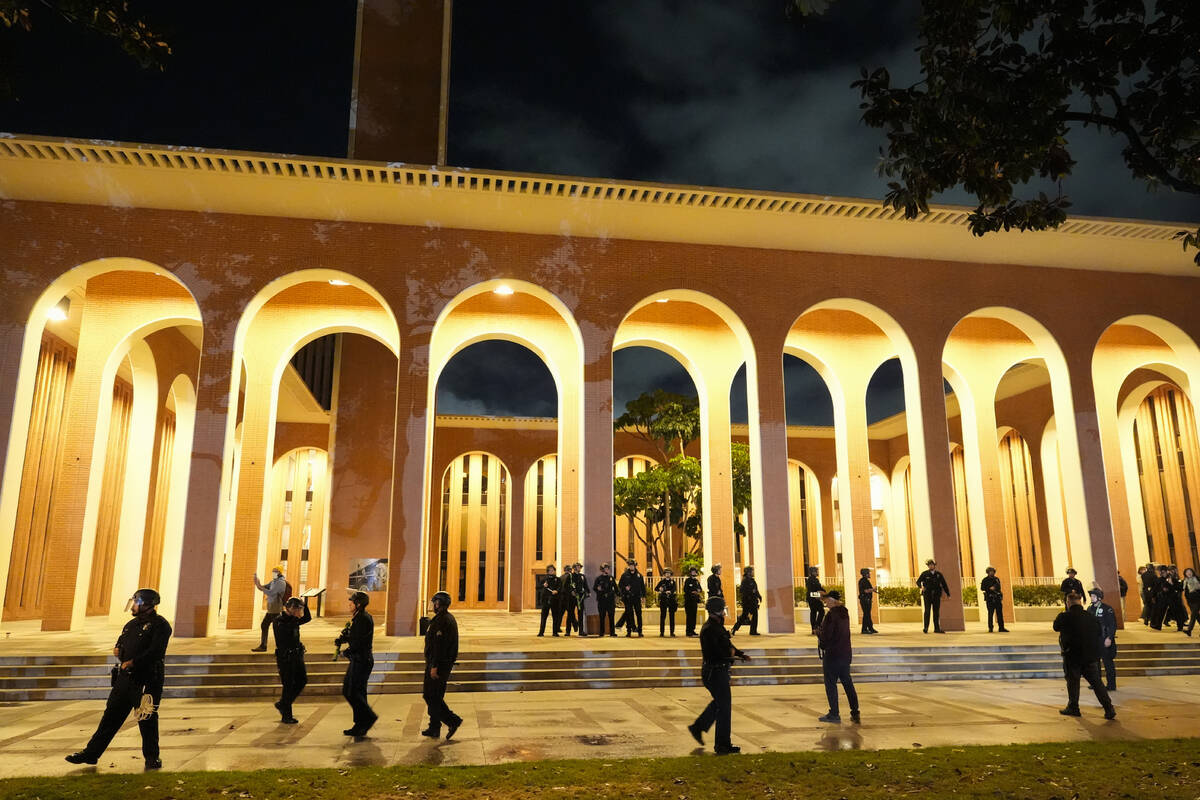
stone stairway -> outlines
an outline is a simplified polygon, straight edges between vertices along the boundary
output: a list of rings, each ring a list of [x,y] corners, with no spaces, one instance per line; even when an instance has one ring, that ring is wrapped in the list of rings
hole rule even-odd
[[[451,691],[529,691],[549,689],[604,689],[699,685],[699,650],[694,645],[676,649],[613,650],[595,649],[530,652],[462,652],[451,682]],[[856,647],[852,672],[856,681],[1007,680],[1061,677],[1061,664],[1056,644],[973,645]],[[111,661],[103,656],[60,656],[0,657],[0,702],[101,698],[107,696]],[[165,697],[268,697],[278,693],[278,681],[272,654],[168,655]],[[821,682],[821,666],[813,648],[748,648],[752,661],[734,666],[734,684],[792,684]],[[1117,661],[1120,674],[1130,676],[1200,674],[1200,642],[1185,641],[1122,644]],[[421,691],[422,663],[418,653],[378,652],[372,681],[374,693],[415,693]],[[346,662],[310,651],[307,656],[309,696],[339,694]]]

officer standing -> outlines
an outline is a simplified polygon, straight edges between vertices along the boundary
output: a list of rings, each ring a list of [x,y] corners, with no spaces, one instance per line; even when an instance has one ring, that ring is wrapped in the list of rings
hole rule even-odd
[[[307,673],[304,658],[305,649],[300,638],[300,626],[311,621],[311,613],[301,598],[293,597],[285,601],[283,613],[272,622],[276,647],[275,655],[282,687],[281,699],[274,704],[281,715],[281,723],[294,724],[298,723],[292,712],[292,705],[307,684]]]
[[[723,597],[710,597],[705,605],[708,615],[700,633],[700,642],[702,653],[702,681],[712,698],[709,704],[696,720],[688,726],[688,730],[696,741],[703,747],[703,735],[716,722],[715,752],[720,755],[740,752],[740,748],[731,743],[731,712],[730,665],[735,658],[748,662],[749,656],[733,646],[728,632],[725,627],[726,606]]]
[[[587,636],[585,618],[585,605],[587,597],[590,596],[590,590],[583,569],[582,563],[576,562],[573,566],[570,575],[570,592],[568,600],[574,606],[575,626],[579,636]],[[568,636],[571,628],[568,626]]]
[[[1103,602],[1104,592],[1099,587],[1089,590],[1091,604],[1088,611],[1095,616],[1100,628],[1100,659],[1103,665],[1107,691],[1116,691],[1116,682],[1115,658],[1117,651],[1116,641],[1117,631],[1117,623],[1115,613],[1112,607]]]
[[[762,598],[759,592],[754,575],[754,570],[752,566],[745,566],[743,574],[743,578],[739,585],[739,592],[742,608],[742,612],[735,623],[730,633],[731,638],[743,624],[748,624],[750,628],[750,635],[759,635],[757,629],[758,611]]]
[[[363,737],[377,721],[377,714],[371,710],[367,699],[368,681],[374,665],[373,652],[373,638],[374,626],[373,619],[366,609],[370,598],[365,592],[357,591],[350,596],[352,611],[351,621],[335,641],[336,647],[347,646],[341,654],[349,660],[343,683],[343,696],[351,706],[353,713],[353,723],[351,728],[344,730],[346,736]]]
[[[810,611],[810,622],[812,635],[817,635],[819,627],[824,618],[826,611],[822,601],[825,591],[820,581],[818,567],[814,565],[809,567],[805,583],[808,604]]]
[[[605,618],[608,622],[609,636],[616,637],[614,620],[616,596],[616,585],[610,573],[610,565],[606,563],[600,566],[600,575],[594,580],[593,589],[596,595],[599,618],[599,636],[604,636]]]
[[[940,604],[943,596],[950,596],[950,592],[944,575],[936,569],[936,561],[931,558],[926,561],[927,568],[918,578],[916,582],[921,591],[925,603],[923,629],[923,633],[928,633],[931,615],[935,632],[942,635],[946,632],[940,628]]]
[[[96,764],[130,713],[136,711],[141,738],[145,770],[156,770],[162,767],[159,748],[158,709],[161,699],[164,680],[164,657],[172,631],[170,624],[156,612],[161,599],[155,589],[141,588],[133,595],[131,609],[132,619],[126,623],[113,649],[113,654],[120,663],[112,669],[112,686],[103,715],[97,729],[84,749],[64,758],[72,764]]]
[[[1069,704],[1059,712],[1066,716],[1080,716],[1079,701],[1080,678],[1086,679],[1104,710],[1106,719],[1114,719],[1117,713],[1100,678],[1100,626],[1095,617],[1084,610],[1081,596],[1073,592],[1066,596],[1067,609],[1059,614],[1053,624],[1053,630],[1059,633]]]
[[[984,598],[988,615],[988,633],[994,632],[994,624],[998,623],[999,632],[1007,634],[1003,617],[1003,599],[1001,582],[996,575],[996,569],[990,565],[986,569],[986,576],[979,585]]]
[[[646,583],[638,570],[636,561],[630,561],[618,584],[625,607],[624,617],[628,639],[636,629],[638,637],[643,637],[642,622],[642,602],[646,592]]]
[[[1152,563],[1139,568],[1139,590],[1142,607],[1140,618],[1144,625],[1149,625],[1151,617],[1156,576]]]
[[[267,636],[273,622],[283,612],[283,604],[287,590],[287,584],[283,574],[283,566],[277,566],[272,569],[272,579],[265,585],[260,582],[256,573],[253,577],[255,587],[266,595],[267,603],[267,609],[260,626],[261,636],[260,646],[252,649],[252,652],[267,652]]]
[[[1060,583],[1060,591],[1063,595],[1065,604],[1067,595],[1074,593],[1078,595],[1082,598],[1084,595],[1084,589],[1081,581],[1076,578],[1077,572],[1073,567],[1068,567],[1066,571],[1067,577]]]
[[[723,589],[720,577],[722,568],[721,564],[717,563],[711,567],[711,573],[707,580],[707,592],[710,599],[713,597],[724,597],[723,593]]]
[[[1167,594],[1169,590],[1168,568],[1166,564],[1158,566],[1156,575],[1151,582],[1151,593],[1149,623],[1150,627],[1155,630],[1161,630],[1167,609]]]
[[[698,568],[692,567],[689,571],[689,575],[686,579],[683,587],[686,622],[686,635],[693,638],[698,635],[695,628],[697,619],[698,606],[701,600],[703,591],[702,586],[698,578],[699,572]]]
[[[822,599],[828,612],[824,619],[818,632],[818,651],[822,661],[823,675],[829,708],[827,714],[817,718],[821,722],[840,723],[841,719],[836,686],[840,680],[846,694],[852,721],[856,723],[861,722],[858,696],[849,672],[852,657],[849,613],[841,601],[840,593],[834,590],[825,594]]]
[[[873,625],[872,608],[875,591],[870,579],[870,569],[865,567],[860,570],[861,576],[858,583],[858,597],[862,610],[862,634],[876,634],[877,632]]]
[[[1125,613],[1126,599],[1128,588],[1128,584],[1119,571],[1117,572],[1118,582],[1119,596],[1123,617]]]
[[[552,615],[552,636],[560,636],[560,626],[561,618],[559,612],[558,597],[562,588],[562,583],[556,573],[556,565],[550,564],[545,567],[546,577],[541,588],[541,611],[540,626],[538,636],[543,637],[546,628],[547,618]]]
[[[448,610],[452,601],[450,595],[442,590],[432,596],[434,614],[426,632],[424,649],[425,671],[423,683],[423,694],[430,720],[429,726],[420,732],[425,736],[438,739],[443,722],[447,727],[446,740],[450,740],[463,722],[463,718],[450,710],[444,699],[450,674],[458,656],[459,638],[456,620]]]
[[[660,612],[660,639],[664,636],[668,619],[670,627],[670,636],[675,638],[675,615],[678,607],[677,598],[677,589],[671,568],[665,568],[660,581],[655,585]]]

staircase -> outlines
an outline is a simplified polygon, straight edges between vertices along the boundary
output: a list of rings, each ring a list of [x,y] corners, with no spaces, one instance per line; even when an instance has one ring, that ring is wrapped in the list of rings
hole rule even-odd
[[[587,650],[556,652],[463,652],[451,678],[451,691],[530,691],[550,689],[595,689],[699,686],[699,654],[694,646],[686,649],[621,651]],[[1062,677],[1058,645],[1015,645],[1008,646],[856,647],[852,671],[856,681],[1015,680]],[[111,660],[100,656],[33,656],[0,658],[0,702],[102,698],[108,695]],[[278,694],[278,679],[273,655],[167,655],[165,697],[269,697]],[[747,649],[753,660],[733,667],[734,685],[821,683],[821,665],[813,648]],[[1121,644],[1117,662],[1121,676],[1200,674],[1200,642],[1185,642]],[[378,652],[371,681],[373,693],[420,693],[424,666],[418,653]],[[306,695],[339,695],[346,662],[310,652],[306,658],[309,677]]]

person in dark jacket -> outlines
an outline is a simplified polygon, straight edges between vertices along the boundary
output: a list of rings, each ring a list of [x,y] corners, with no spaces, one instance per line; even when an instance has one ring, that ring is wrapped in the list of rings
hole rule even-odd
[[[570,637],[573,627],[579,636],[587,636],[584,617],[586,598],[591,594],[583,570],[582,563],[577,563],[564,568],[565,573],[563,577],[563,590],[565,594],[566,616],[565,634]]]
[[[1149,620],[1149,626],[1155,630],[1161,630],[1168,606],[1169,578],[1169,570],[1167,565],[1163,564],[1158,566],[1154,577],[1150,585],[1151,589]]]
[[[609,636],[616,637],[614,620],[616,599],[616,584],[610,572],[610,565],[606,563],[600,566],[600,574],[593,583],[593,590],[596,595],[597,608],[599,617],[599,631],[597,635],[604,636],[605,620],[608,622]]]
[[[1128,584],[1119,571],[1117,572],[1119,596],[1123,617],[1125,613],[1126,599],[1128,591]]]
[[[675,615],[678,607],[677,596],[677,588],[671,569],[665,567],[661,578],[655,587],[660,613],[660,639],[664,636],[669,619],[670,636],[675,638]]]
[[[1180,575],[1178,569],[1175,565],[1170,565],[1168,572],[1167,593],[1167,608],[1164,623],[1173,621],[1176,625],[1178,631],[1183,632],[1188,622],[1188,615],[1183,598],[1184,592],[1183,580]]]
[[[927,569],[918,576],[916,583],[922,594],[924,601],[923,633],[928,633],[931,617],[934,627],[935,633],[942,634],[946,632],[940,628],[940,604],[943,596],[950,597],[950,592],[944,576],[937,568],[934,559],[928,559],[926,563]]]
[[[724,625],[727,609],[724,599],[718,596],[709,598],[705,604],[708,615],[700,633],[700,643],[702,654],[702,682],[713,699],[694,722],[688,726],[688,730],[696,741],[703,747],[703,735],[716,722],[715,753],[720,754],[731,754],[740,752],[740,748],[731,743],[731,712],[730,667],[735,658],[747,662],[750,657],[734,646]]]
[[[1103,602],[1104,591],[1097,587],[1088,591],[1092,602],[1087,611],[1095,616],[1100,628],[1100,658],[1103,666],[1107,691],[1116,691],[1116,682],[1115,657],[1117,653],[1116,639],[1117,635],[1117,622],[1114,609]]]
[[[646,586],[645,581],[638,570],[636,562],[631,561],[619,581],[618,586],[625,609],[623,616],[625,622],[627,638],[633,635],[635,631],[639,637],[643,637],[642,622],[642,604],[646,594]]]
[[[698,607],[702,599],[703,593],[702,585],[698,578],[699,572],[698,568],[692,567],[689,571],[689,575],[684,583],[683,589],[686,624],[686,635],[690,637],[697,637],[696,626],[698,612]]]
[[[757,586],[753,566],[746,566],[743,572],[743,578],[739,585],[739,594],[741,602],[741,614],[736,621],[730,633],[732,637],[743,624],[748,624],[750,628],[750,635],[757,635],[758,613],[762,598]]]
[[[994,624],[998,624],[999,631],[1007,634],[1003,616],[1003,598],[1001,582],[996,575],[996,569],[989,565],[986,569],[986,577],[982,580],[980,587],[986,606],[988,617],[988,633],[994,632]]]
[[[1060,591],[1064,598],[1064,604],[1067,595],[1073,593],[1077,594],[1081,597],[1085,596],[1082,582],[1077,579],[1077,571],[1072,567],[1068,567],[1066,570],[1067,577],[1060,583]]]
[[[1152,563],[1139,568],[1139,591],[1142,607],[1140,618],[1144,625],[1149,625],[1152,612],[1156,574]]]
[[[164,679],[164,657],[172,632],[170,624],[156,612],[161,599],[154,589],[142,588],[133,594],[131,610],[132,619],[125,624],[112,651],[119,664],[112,669],[111,690],[99,725],[84,749],[64,758],[72,764],[96,764],[131,712],[136,710],[145,770],[161,769],[158,722],[158,709],[161,701]]]
[[[311,613],[301,598],[293,597],[287,600],[283,607],[283,611],[272,623],[276,647],[275,655],[282,688],[281,699],[274,704],[281,715],[281,722],[287,724],[298,724],[292,712],[293,703],[307,685],[307,673],[304,658],[305,650],[300,637],[300,626],[311,621]]]
[[[429,726],[421,732],[424,737],[439,738],[443,722],[447,727],[446,740],[450,740],[462,724],[464,720],[449,708],[444,699],[450,674],[458,656],[459,637],[456,619],[448,612],[451,602],[451,596],[442,590],[432,596],[434,615],[426,631],[424,649],[425,666],[422,695],[430,718]]]
[[[1200,617],[1200,581],[1193,568],[1188,568],[1184,570],[1183,588],[1184,596],[1187,602],[1190,614],[1186,631],[1187,635],[1191,636],[1195,626]]]
[[[825,688],[830,710],[818,720],[822,722],[841,723],[837,686],[840,681],[846,693],[852,721],[856,723],[861,722],[859,700],[850,673],[850,666],[852,657],[849,613],[842,603],[840,593],[835,590],[825,594],[823,598],[827,613],[818,632],[818,651],[822,661]]]
[[[1067,716],[1080,716],[1079,700],[1080,677],[1087,681],[1104,710],[1106,719],[1113,719],[1116,715],[1115,709],[1100,677],[1101,631],[1099,622],[1082,607],[1082,596],[1073,592],[1066,596],[1067,610],[1059,614],[1053,622],[1053,630],[1059,633],[1068,698],[1068,705],[1059,712]]]
[[[541,588],[541,612],[540,625],[538,637],[544,636],[548,617],[552,616],[552,636],[560,636],[561,616],[559,610],[558,597],[562,592],[562,583],[556,573],[556,565],[550,564],[545,567],[546,577]]]
[[[370,598],[365,592],[356,591],[349,598],[352,610],[351,620],[334,642],[336,648],[346,647],[338,653],[347,658],[348,664],[343,683],[343,696],[351,707],[353,714],[353,723],[351,728],[344,730],[345,736],[364,737],[377,720],[377,714],[370,708],[367,698],[368,682],[374,665],[373,650],[374,621],[372,617],[366,610]]]
[[[706,587],[709,598],[716,597],[724,597],[723,587],[721,580],[722,565],[718,563],[711,566],[711,575],[707,578]]]
[[[858,597],[862,610],[862,634],[874,634],[878,633],[873,624],[872,609],[875,591],[870,578],[870,569],[865,567],[859,570],[861,576],[858,582]]]
[[[805,582],[807,601],[809,606],[811,631],[812,635],[817,635],[819,627],[825,615],[826,611],[822,599],[825,592],[820,580],[817,566],[809,566]]]

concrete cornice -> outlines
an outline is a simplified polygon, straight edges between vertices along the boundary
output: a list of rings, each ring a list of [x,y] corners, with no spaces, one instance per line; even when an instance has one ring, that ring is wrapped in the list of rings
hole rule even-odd
[[[967,229],[968,207],[937,206],[915,221],[872,200],[636,182],[603,180],[239,152],[0,134],[0,196],[4,199],[497,231],[548,235],[641,240],[909,258],[1135,272],[1200,277],[1192,259],[1173,237],[1178,229],[1193,225],[1082,217],[1069,220],[1056,231],[996,234],[976,239]]]

